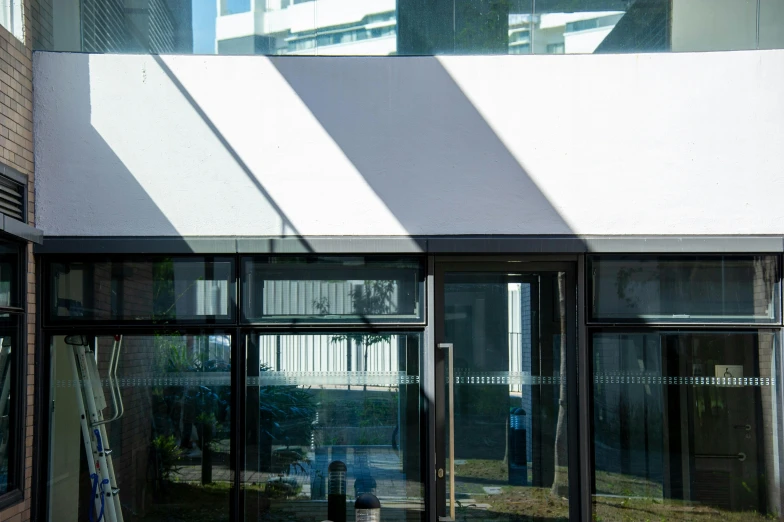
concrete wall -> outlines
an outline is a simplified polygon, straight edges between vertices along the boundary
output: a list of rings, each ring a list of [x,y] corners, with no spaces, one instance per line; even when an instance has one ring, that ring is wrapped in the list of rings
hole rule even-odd
[[[784,234],[781,166],[784,161],[784,50],[727,53],[573,56],[398,57],[393,59],[82,55],[37,53],[34,65],[38,225],[47,235],[227,235],[593,234]]]
[[[34,209],[35,205],[33,171],[33,138],[32,49],[34,41],[41,43],[49,40],[47,22],[48,2],[44,0],[24,0],[24,41],[19,40],[4,28],[0,26],[0,162],[27,176],[29,182],[27,223],[35,225]],[[28,264],[26,268],[26,301],[23,305],[27,311],[27,346],[15,348],[22,354],[18,361],[26,371],[26,410],[19,413],[24,417],[25,429],[23,443],[18,451],[24,451],[23,491],[24,500],[0,512],[0,520],[16,522],[28,521],[30,517],[33,458],[33,407],[35,379],[34,375],[35,325],[35,265],[32,255],[32,247],[28,246]],[[38,17],[34,24],[30,15],[34,13]]]

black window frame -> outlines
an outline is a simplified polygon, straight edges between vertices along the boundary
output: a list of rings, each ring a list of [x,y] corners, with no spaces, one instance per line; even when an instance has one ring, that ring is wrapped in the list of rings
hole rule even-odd
[[[584,295],[578,306],[583,307],[581,324],[584,346],[582,354],[583,374],[587,376],[587,407],[584,414],[588,417],[587,451],[583,456],[586,460],[589,472],[586,501],[590,509],[591,516],[595,516],[596,488],[595,444],[596,427],[595,423],[594,340],[596,335],[608,333],[627,334],[641,333],[660,334],[687,334],[719,332],[724,333],[753,333],[759,335],[766,332],[773,334],[776,344],[774,348],[779,356],[779,366],[774,368],[774,379],[780,377],[784,371],[781,365],[781,356],[784,352],[784,294],[782,287],[782,279],[784,275],[784,263],[780,252],[645,252],[616,252],[585,254],[582,267],[584,274]],[[749,320],[729,322],[713,322],[702,320],[687,322],[665,321],[659,318],[653,319],[630,318],[626,319],[597,319],[594,312],[592,261],[598,258],[611,259],[627,258],[639,260],[668,258],[672,259],[697,258],[747,258],[767,255],[775,259],[776,272],[773,299],[777,317],[767,322],[753,322]],[[773,397],[777,403],[778,417],[779,424],[784,416],[778,408],[784,403],[784,389],[776,382]],[[784,463],[779,462],[779,468],[784,471]]]
[[[417,260],[419,264],[419,320],[391,322],[352,322],[346,321],[314,324],[269,322],[253,323],[243,322],[242,261],[246,258],[281,257],[302,258],[302,254],[144,254],[43,254],[38,257],[39,267],[40,300],[38,307],[40,322],[39,334],[40,348],[37,352],[37,408],[36,431],[40,433],[36,444],[35,479],[41,484],[48,484],[51,454],[50,407],[52,384],[51,365],[52,341],[55,336],[68,334],[111,335],[191,334],[206,335],[219,332],[231,336],[231,425],[233,432],[230,436],[230,460],[233,471],[245,469],[245,453],[247,368],[247,338],[251,335],[283,333],[386,333],[417,334],[420,339],[420,373],[424,371],[425,346],[428,341],[427,310],[429,294],[427,289],[428,265],[427,256],[414,254],[326,254],[316,257],[351,258],[355,257]],[[150,319],[134,320],[122,320],[89,318],[83,321],[64,321],[52,316],[50,307],[52,292],[51,264],[73,261],[132,261],[169,258],[202,259],[228,258],[232,260],[233,308],[230,321],[221,322],[198,320],[156,322]],[[229,497],[229,520],[242,520],[245,515],[245,497],[242,486],[242,473],[234,472]],[[37,517],[46,520],[50,509],[48,488],[34,485],[39,496],[33,503]],[[426,488],[428,473],[426,466],[428,452],[423,449],[420,455],[421,485]],[[424,420],[425,406],[420,404],[420,444],[427,444],[427,424]]]
[[[28,350],[26,302],[28,249],[26,244],[7,234],[0,234],[0,242],[5,245],[15,247],[17,251],[16,269],[12,276],[11,291],[16,295],[10,300],[20,306],[0,306],[0,314],[7,314],[11,320],[6,328],[15,330],[10,363],[12,365],[9,372],[11,396],[9,415],[9,440],[6,452],[8,456],[7,491],[0,495],[0,511],[24,501],[26,446],[27,388],[27,366],[26,361]]]
[[[208,255],[156,254],[110,255],[92,254],[78,255],[70,254],[61,256],[48,256],[42,257],[43,288],[41,294],[43,318],[45,326],[61,326],[77,328],[89,328],[96,325],[127,326],[149,326],[158,328],[168,326],[207,326],[228,328],[236,324],[239,311],[239,298],[237,278],[238,273],[236,255]],[[147,262],[152,263],[167,259],[177,259],[199,261],[210,263],[226,261],[230,262],[230,275],[228,281],[228,287],[230,291],[227,318],[206,317],[193,319],[156,319],[152,318],[138,319],[124,319],[87,317],[83,319],[56,316],[52,311],[52,301],[54,294],[53,264],[58,263],[66,264],[74,262],[96,263],[107,262]]]
[[[781,302],[784,297],[782,289],[782,259],[780,254],[768,252],[750,253],[687,253],[609,253],[605,254],[599,253],[587,255],[585,260],[586,288],[585,313],[587,327],[622,325],[627,327],[638,326],[652,327],[658,325],[674,328],[683,327],[732,328],[740,326],[754,328],[766,328],[784,325],[784,307]],[[633,317],[597,317],[594,297],[595,289],[593,272],[594,262],[604,260],[620,260],[627,259],[635,261],[656,260],[715,259],[728,259],[753,258],[756,257],[770,257],[775,260],[776,270],[774,286],[774,292],[772,298],[775,306],[773,319],[767,321],[761,320],[755,321],[747,318],[732,320],[723,319],[711,320],[701,317],[688,321],[666,320],[662,317],[647,318]]]
[[[421,328],[426,324],[426,303],[427,299],[425,287],[426,265],[424,258],[420,256],[400,255],[330,255],[243,255],[239,257],[237,275],[239,288],[238,303],[238,321],[244,326],[273,327],[286,327],[295,328],[300,326],[321,327],[350,327],[381,328],[399,325]],[[251,317],[252,306],[249,301],[251,294],[250,283],[247,279],[247,274],[252,271],[264,271],[265,263],[273,271],[281,265],[270,264],[266,261],[272,258],[284,258],[304,260],[301,273],[292,275],[306,275],[308,264],[312,263],[313,271],[317,273],[328,273],[335,270],[346,270],[344,266],[330,266],[318,261],[324,259],[345,259],[360,258],[371,263],[362,265],[363,269],[394,274],[397,269],[393,267],[376,268],[371,264],[375,261],[388,261],[403,260],[411,262],[416,261],[420,266],[416,269],[417,279],[415,287],[416,295],[415,303],[417,310],[416,316],[404,316],[392,315],[388,317],[378,316],[373,317],[345,315],[322,319],[305,316],[275,319],[276,315],[266,319],[260,314]],[[309,280],[304,276],[301,280]]]

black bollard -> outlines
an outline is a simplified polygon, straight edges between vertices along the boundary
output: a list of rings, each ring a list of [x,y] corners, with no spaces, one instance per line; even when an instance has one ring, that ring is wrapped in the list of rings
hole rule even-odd
[[[524,422],[525,411],[520,408],[515,408],[510,412],[509,447],[508,470],[509,482],[511,485],[528,486],[527,467],[527,435]]]
[[[381,518],[380,513],[381,505],[377,497],[370,493],[364,493],[359,496],[355,502],[355,522],[380,522]]]
[[[333,461],[328,468],[328,519],[333,522],[346,522],[346,495],[347,481],[346,477],[347,469],[346,465],[340,461]]]

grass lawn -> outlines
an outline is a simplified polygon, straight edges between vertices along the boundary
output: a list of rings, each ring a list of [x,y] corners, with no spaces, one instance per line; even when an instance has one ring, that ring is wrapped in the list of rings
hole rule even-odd
[[[457,521],[503,521],[558,522],[568,520],[568,499],[551,495],[550,488],[509,486],[507,469],[500,461],[486,460],[469,460],[456,466]],[[784,519],[751,512],[735,512],[673,500],[661,500],[661,485],[626,475],[599,472],[597,476],[597,490],[610,496],[595,496],[593,522],[757,522]],[[218,483],[206,486],[186,483],[175,483],[170,485],[168,501],[152,505],[144,517],[125,517],[130,522],[142,521],[167,522],[221,522],[229,520],[229,483]],[[257,493],[262,486],[247,486],[252,491],[246,497],[246,511],[249,520],[280,521],[312,521],[325,519],[326,502],[274,500],[270,503]],[[382,520],[417,520],[418,507],[386,505]],[[483,487],[500,487],[500,494],[489,494]],[[353,510],[347,509],[349,521],[353,519]]]

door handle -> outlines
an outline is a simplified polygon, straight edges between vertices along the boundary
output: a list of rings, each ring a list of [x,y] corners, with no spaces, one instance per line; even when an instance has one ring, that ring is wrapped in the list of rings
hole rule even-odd
[[[449,494],[450,504],[450,519],[455,521],[455,510],[456,506],[455,493],[455,477],[454,468],[455,464],[454,451],[455,447],[454,436],[454,375],[453,352],[453,343],[439,343],[439,349],[448,350],[448,372],[447,376],[448,382],[448,393],[449,405],[448,409],[449,429],[449,446],[448,450],[449,458],[449,478],[450,490]]]
[[[747,457],[745,453],[741,452],[735,454],[695,454],[694,457],[696,458],[711,459],[727,459],[734,460],[736,459],[741,462],[745,461]]]

